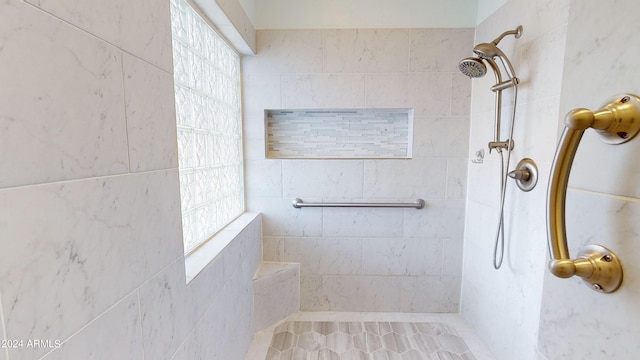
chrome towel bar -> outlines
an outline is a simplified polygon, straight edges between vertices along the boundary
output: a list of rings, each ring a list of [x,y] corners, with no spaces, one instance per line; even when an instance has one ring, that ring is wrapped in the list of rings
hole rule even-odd
[[[417,199],[415,202],[411,203],[336,203],[332,202],[322,203],[305,203],[301,198],[296,198],[292,204],[294,208],[313,207],[347,207],[370,208],[411,208],[422,209],[425,205],[425,201],[421,199]]]
[[[565,120],[565,128],[560,140],[551,169],[547,198],[547,230],[551,260],[549,264],[549,271],[559,278],[569,278],[575,275],[580,277],[595,291],[606,293],[615,292],[622,283],[623,273],[621,264],[614,252],[600,245],[588,245],[579,252],[577,258],[571,258],[567,244],[565,220],[565,211],[566,195],[571,167],[584,132],[589,128],[596,129],[603,142],[614,145],[623,143],[633,138],[640,130],[640,98],[630,94],[622,94],[611,99],[600,109],[594,112],[586,109],[574,109],[567,114]]]

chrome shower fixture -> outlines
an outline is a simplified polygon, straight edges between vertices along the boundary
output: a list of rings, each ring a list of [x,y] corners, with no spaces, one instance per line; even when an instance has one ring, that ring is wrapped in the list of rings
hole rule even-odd
[[[523,31],[523,27],[520,25],[516,27],[516,29],[503,32],[503,33],[494,40],[491,42],[495,45],[496,45],[505,37],[509,35],[514,35],[515,38],[518,39],[521,37]]]
[[[513,67],[510,62],[506,56],[495,44],[491,43],[482,43],[475,46],[473,50],[474,54],[475,54],[482,59],[490,59],[499,58],[507,74],[509,79],[503,83],[501,82],[495,85],[492,88],[493,91],[501,90],[517,84],[518,80],[516,76]]]
[[[512,35],[517,39],[521,37],[524,28],[520,25],[514,30],[507,31],[503,33],[490,43],[482,43],[478,44],[474,47],[473,52],[477,57],[466,58],[459,62],[459,68],[462,73],[472,78],[485,76],[486,72],[486,68],[480,59],[485,60],[490,64],[496,73],[497,83],[490,89],[495,92],[517,85],[519,81],[515,74],[514,68],[506,55],[496,46],[505,36]],[[499,70],[495,65],[494,61],[495,57],[499,58],[509,78],[503,82],[501,74]],[[484,68],[483,72],[480,68]]]
[[[537,178],[537,172],[527,167],[512,172],[508,172],[511,154],[514,144],[513,138],[519,80],[516,76],[512,64],[504,53],[497,45],[505,36],[512,35],[517,39],[521,37],[523,30],[523,26],[519,26],[514,30],[506,31],[491,42],[477,44],[473,49],[474,57],[462,59],[458,65],[459,69],[463,74],[472,78],[478,78],[484,76],[487,71],[486,63],[491,67],[495,75],[496,83],[490,88],[495,94],[495,109],[494,140],[488,143],[489,153],[495,149],[500,156],[501,160],[500,216],[496,235],[494,251],[494,269],[500,269],[504,255],[504,209],[506,193],[506,181],[508,176],[515,177],[519,182],[519,186],[524,183],[524,192],[532,189],[535,184],[534,178]],[[513,102],[510,131],[509,136],[506,140],[502,140],[500,134],[501,127],[502,91],[510,88],[513,89]],[[496,62],[495,58],[498,58],[508,78],[503,82],[502,73]],[[506,162],[502,153],[506,152]],[[475,163],[481,162],[471,160]]]
[[[460,61],[458,67],[461,72],[465,75],[471,78],[477,78],[482,77],[486,74],[487,70],[486,66],[484,64],[480,59],[472,57],[468,57]]]

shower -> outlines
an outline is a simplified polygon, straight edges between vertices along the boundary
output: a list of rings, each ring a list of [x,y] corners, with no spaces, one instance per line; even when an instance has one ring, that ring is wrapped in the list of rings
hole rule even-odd
[[[508,176],[516,178],[529,175],[521,170],[508,173],[511,152],[514,146],[513,135],[516,111],[517,95],[519,80],[516,76],[514,69],[508,58],[498,46],[499,42],[508,35],[513,35],[517,39],[522,36],[523,27],[519,26],[514,30],[510,30],[503,33],[490,43],[481,43],[476,45],[473,50],[475,57],[465,58],[459,62],[459,69],[463,74],[472,78],[478,78],[487,74],[487,67],[485,63],[490,66],[495,76],[496,83],[490,88],[495,94],[495,108],[494,139],[488,143],[489,151],[496,150],[500,156],[501,168],[500,213],[495,240],[493,264],[495,269],[500,269],[504,255],[504,208],[506,192],[506,181]],[[502,91],[513,88],[513,102],[509,135],[506,140],[501,140],[501,125]],[[496,59],[500,62],[506,75],[504,80]],[[506,160],[503,152],[506,151]]]

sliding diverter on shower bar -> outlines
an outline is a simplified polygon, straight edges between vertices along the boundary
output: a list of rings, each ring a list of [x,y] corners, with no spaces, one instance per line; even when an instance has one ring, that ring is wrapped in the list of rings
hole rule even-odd
[[[425,201],[421,199],[417,199],[414,203],[366,203],[362,202],[350,203],[337,203],[333,202],[319,203],[305,203],[302,199],[296,198],[292,204],[294,208],[313,207],[346,207],[369,208],[409,208],[422,209],[425,205]]]
[[[630,141],[640,130],[640,98],[630,94],[623,94],[613,98],[600,109],[595,112],[581,108],[570,111],[565,118],[565,127],[556,152],[550,175],[547,200],[547,231],[550,256],[549,268],[551,273],[560,278],[569,278],[575,275],[580,277],[595,291],[606,293],[615,292],[622,283],[623,273],[621,264],[617,256],[611,250],[599,245],[588,245],[580,251],[577,258],[570,258],[566,236],[565,215],[566,195],[571,167],[581,139],[587,128],[594,128],[600,135],[603,142],[614,145]]]

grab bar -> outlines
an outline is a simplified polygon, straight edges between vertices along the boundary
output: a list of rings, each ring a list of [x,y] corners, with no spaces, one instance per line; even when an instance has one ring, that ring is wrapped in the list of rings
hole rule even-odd
[[[411,203],[305,203],[302,199],[296,198],[292,204],[294,208],[313,207],[360,207],[369,208],[373,207],[382,208],[411,208],[422,209],[425,205],[425,201],[421,199],[417,199],[415,202]]]
[[[575,275],[579,276],[595,291],[609,293],[617,290],[621,284],[623,275],[621,263],[615,253],[601,245],[588,245],[580,251],[576,259],[570,258],[566,237],[565,214],[566,195],[571,168],[580,141],[586,129],[593,128],[600,134],[603,142],[610,144],[621,144],[632,139],[640,130],[640,98],[634,95],[624,94],[613,98],[600,109],[594,112],[580,108],[570,111],[565,118],[565,127],[556,152],[551,171],[547,197],[547,231],[551,260],[548,265],[551,273],[560,278],[569,278]]]

